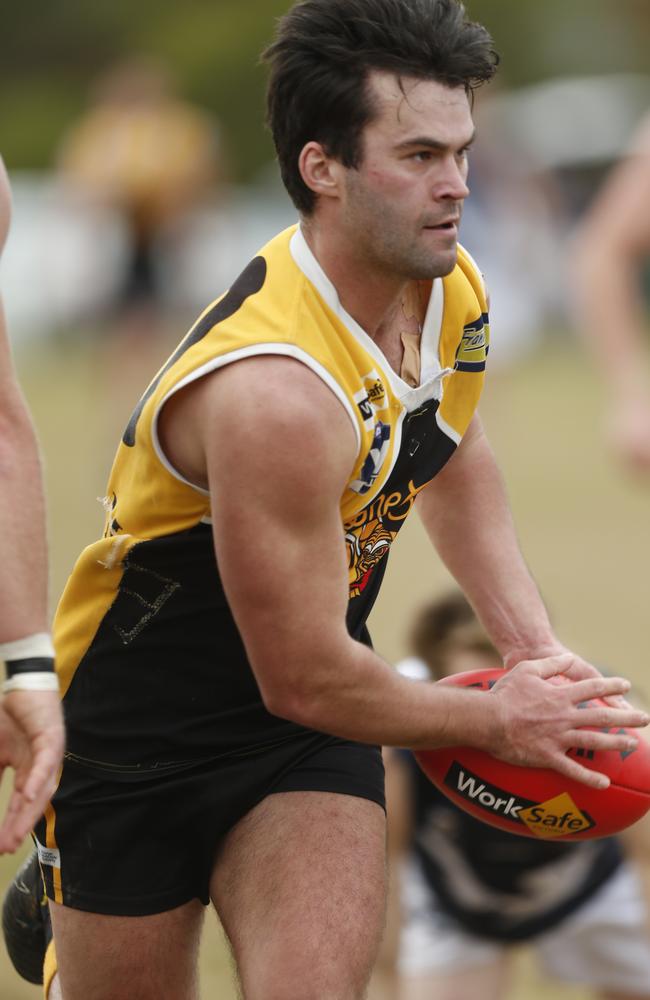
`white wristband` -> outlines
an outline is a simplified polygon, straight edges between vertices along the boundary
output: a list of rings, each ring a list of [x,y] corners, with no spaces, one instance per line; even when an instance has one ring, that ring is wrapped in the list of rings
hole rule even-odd
[[[59,684],[57,675],[52,672],[30,672],[26,673],[19,673],[6,680],[2,685],[2,692],[5,694],[18,690],[31,691],[59,691]]]
[[[23,638],[0,644],[0,660],[5,662],[9,661],[36,658],[54,658],[55,654],[51,636],[47,633],[37,633]]]

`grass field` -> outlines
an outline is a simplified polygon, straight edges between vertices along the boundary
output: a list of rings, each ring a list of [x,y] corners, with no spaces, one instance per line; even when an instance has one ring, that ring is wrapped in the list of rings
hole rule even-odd
[[[503,468],[524,551],[542,590],[562,639],[594,660],[650,689],[647,661],[648,632],[647,575],[650,562],[650,534],[647,530],[650,483],[630,482],[613,466],[601,443],[601,394],[578,349],[556,337],[514,370],[498,373],[489,382],[481,412]],[[45,457],[52,558],[52,592],[54,601],[80,548],[94,538],[101,529],[102,511],[95,499],[102,496],[114,445],[139,392],[128,374],[128,363],[85,346],[62,343],[45,346],[19,359],[22,380],[35,418]],[[404,654],[404,630],[414,609],[448,586],[448,578],[432,553],[431,560],[422,557],[427,545],[418,522],[408,522],[396,545],[382,596],[372,618],[373,636],[377,649],[391,661]],[[203,997],[233,1000],[236,995],[223,942],[215,920],[208,918],[203,949]],[[585,991],[565,989],[540,981],[525,951],[518,961],[512,1000],[586,1000]],[[41,992],[17,979],[0,947],[0,999],[29,1000]],[[16,866],[15,858],[0,859],[0,887],[8,883]]]

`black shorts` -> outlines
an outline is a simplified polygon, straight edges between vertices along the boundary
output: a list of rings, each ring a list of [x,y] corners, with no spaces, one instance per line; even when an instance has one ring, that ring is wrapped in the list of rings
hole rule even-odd
[[[77,909],[112,915],[135,916],[165,912],[198,897],[205,905],[209,902],[209,883],[220,839],[259,802],[270,794],[291,791],[318,791],[348,794],[375,801],[385,809],[383,764],[379,748],[307,731],[300,735],[266,747],[208,760],[158,767],[146,772],[128,773],[66,755],[62,775],[52,805],[35,830],[48,898]]]

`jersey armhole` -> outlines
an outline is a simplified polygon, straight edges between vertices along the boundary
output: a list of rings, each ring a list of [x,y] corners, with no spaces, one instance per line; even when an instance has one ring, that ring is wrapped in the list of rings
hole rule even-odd
[[[351,422],[355,435],[358,458],[361,448],[361,434],[356,414],[344,390],[328,370],[310,355],[295,344],[287,343],[264,343],[249,346],[212,359],[191,372],[179,381],[169,390],[158,404],[152,418],[151,433],[154,451],[161,464],[174,478],[205,496],[209,496],[209,491],[187,479],[171,462],[164,451],[158,433],[158,420],[163,407],[173,395],[193,382],[223,367],[243,359],[261,355],[286,356],[298,361],[312,370],[328,387],[343,406]]]

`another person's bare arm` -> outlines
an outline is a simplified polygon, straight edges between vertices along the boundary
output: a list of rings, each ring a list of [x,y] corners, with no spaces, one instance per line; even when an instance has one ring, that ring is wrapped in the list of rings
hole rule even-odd
[[[306,367],[285,358],[257,358],[239,362],[201,381],[175,415],[186,428],[186,440],[202,442],[212,500],[215,547],[222,580],[268,710],[284,718],[346,738],[385,745],[420,747],[473,743],[514,762],[553,767],[588,783],[599,785],[606,781],[564,755],[574,745],[620,747],[627,738],[577,729],[585,725],[606,726],[645,725],[644,713],[625,709],[578,710],[577,703],[593,696],[625,692],[626,681],[596,676],[572,685],[552,686],[543,679],[567,668],[567,657],[561,656],[521,665],[511,682],[492,697],[450,687],[416,685],[398,676],[376,653],[351,638],[347,631],[348,571],[339,503],[355,461],[355,438],[347,415],[328,387]],[[497,590],[501,581],[495,575],[491,584]]]
[[[3,540],[0,574],[0,658],[11,661],[37,657],[48,652],[49,633],[47,604],[48,578],[44,502],[40,458],[32,422],[15,377],[0,298],[0,529]],[[0,766],[12,765],[16,770],[14,791],[0,829],[0,852],[16,850],[41,813],[54,788],[63,750],[63,728],[61,707],[54,679],[41,681],[46,689],[29,689],[29,683],[35,681],[33,672],[5,685],[5,692],[0,708]],[[6,240],[10,216],[9,184],[0,159],[0,254]]]
[[[576,325],[598,362],[609,397],[607,421],[610,440],[618,455],[634,469],[650,471],[650,373],[647,344],[648,320],[642,285],[643,268],[650,257],[650,116],[638,136],[630,153],[613,169],[578,228],[573,247],[573,272],[570,276]]]

